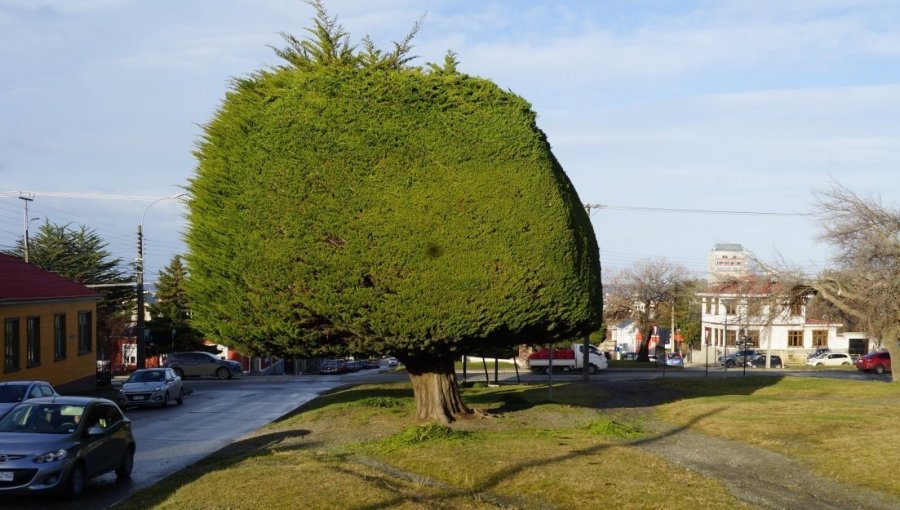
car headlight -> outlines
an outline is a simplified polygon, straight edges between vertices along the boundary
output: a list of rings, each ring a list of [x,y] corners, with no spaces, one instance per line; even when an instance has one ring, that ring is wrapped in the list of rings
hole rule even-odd
[[[165,384],[160,384],[151,391],[157,392],[155,391],[161,391],[165,390]]]
[[[33,459],[34,462],[40,464],[44,463],[48,463],[60,461],[64,459],[68,456],[68,452],[64,449],[60,449],[60,450],[43,454],[38,456]]]

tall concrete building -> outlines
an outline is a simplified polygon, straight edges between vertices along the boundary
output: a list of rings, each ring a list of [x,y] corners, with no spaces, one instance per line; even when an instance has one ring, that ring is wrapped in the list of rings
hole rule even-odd
[[[749,253],[739,244],[715,244],[708,257],[708,272],[707,279],[708,283],[715,283],[730,278],[744,276],[748,274],[748,263]]]

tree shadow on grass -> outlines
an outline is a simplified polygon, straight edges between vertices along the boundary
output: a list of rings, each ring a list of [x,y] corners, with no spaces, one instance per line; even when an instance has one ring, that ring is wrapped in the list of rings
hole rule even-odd
[[[685,399],[727,395],[750,395],[761,389],[777,384],[783,378],[776,376],[757,376],[727,379],[715,378],[624,380],[595,379],[587,382],[577,381],[560,382],[553,385],[552,397],[546,384],[526,384],[503,387],[496,391],[482,392],[469,390],[464,392],[464,400],[468,403],[479,407],[490,415],[524,411],[539,405],[554,404],[600,409],[637,408],[651,407]]]
[[[694,418],[684,425],[653,435],[632,440],[599,444],[591,447],[577,449],[558,455],[541,459],[530,458],[500,470],[475,486],[462,488],[453,486],[437,480],[430,480],[414,474],[405,477],[391,468],[386,469],[384,473],[376,476],[364,475],[348,470],[344,473],[356,476],[365,482],[374,483],[383,487],[395,487],[397,478],[405,478],[417,484],[434,490],[433,494],[408,496],[397,495],[389,500],[359,508],[359,510],[377,510],[394,507],[413,500],[418,503],[448,501],[460,498],[467,498],[491,503],[502,508],[521,508],[534,507],[536,502],[523,498],[493,492],[507,480],[529,469],[561,463],[575,459],[590,457],[610,448],[626,446],[647,446],[691,428],[701,421],[722,411],[725,408],[719,408]]]

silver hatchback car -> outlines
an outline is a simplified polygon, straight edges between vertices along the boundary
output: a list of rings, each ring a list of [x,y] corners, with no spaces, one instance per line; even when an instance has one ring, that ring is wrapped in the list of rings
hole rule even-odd
[[[59,395],[52,386],[46,381],[33,381],[24,380],[16,381],[0,382],[0,417],[20,402],[30,399],[43,397],[56,396]]]
[[[166,407],[172,399],[180,405],[184,402],[184,392],[181,378],[171,368],[151,368],[135,370],[122,385],[120,392],[120,405],[124,408],[130,406],[155,406]]]
[[[130,478],[136,445],[132,432],[132,425],[115,403],[107,399],[87,397],[48,397],[28,400],[14,407],[0,421],[0,494],[9,493],[62,492],[73,498],[82,495],[88,480],[114,470],[119,478]]]

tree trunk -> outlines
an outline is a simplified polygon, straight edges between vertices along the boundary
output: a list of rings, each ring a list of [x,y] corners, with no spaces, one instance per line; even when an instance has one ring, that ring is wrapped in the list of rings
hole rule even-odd
[[[647,328],[646,332],[639,329],[642,335],[642,340],[640,344],[636,361],[649,362],[649,343],[650,337],[652,333],[652,327]]]
[[[433,421],[445,425],[450,423],[460,418],[471,416],[473,412],[462,400],[456,378],[454,366],[455,356],[442,357],[444,358],[428,357],[401,358],[409,374],[412,383],[416,405],[416,419],[426,421]]]

